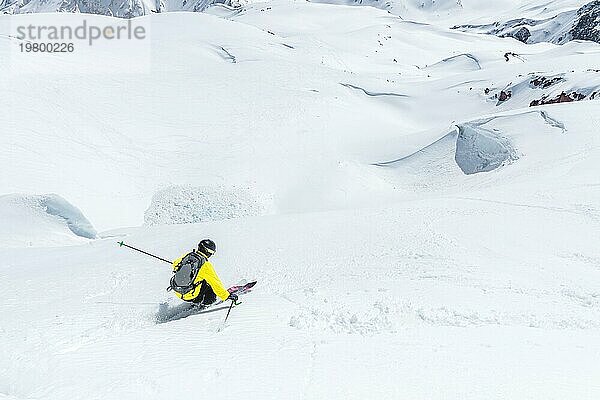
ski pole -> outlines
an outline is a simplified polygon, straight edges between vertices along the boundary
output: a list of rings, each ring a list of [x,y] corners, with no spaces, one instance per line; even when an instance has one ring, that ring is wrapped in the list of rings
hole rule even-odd
[[[233,299],[229,308],[225,319],[223,323],[223,325],[225,324],[230,314],[231,310],[235,304],[236,306],[240,304],[242,304],[235,301]]]
[[[144,254],[155,258],[170,264],[172,264],[172,262],[165,259],[152,254],[142,250],[126,244],[122,241],[118,242],[116,243],[118,243],[120,247],[124,246]]]

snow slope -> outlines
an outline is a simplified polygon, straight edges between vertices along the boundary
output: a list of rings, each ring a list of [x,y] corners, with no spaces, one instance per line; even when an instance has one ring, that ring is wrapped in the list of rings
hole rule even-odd
[[[424,22],[429,21],[451,26],[450,23],[461,24],[477,23],[484,24],[490,23],[490,16],[495,16],[498,21],[506,21],[512,18],[523,19],[548,20],[556,19],[559,25],[573,20],[575,11],[591,0],[496,0],[492,2],[484,0],[317,0],[311,2],[330,4],[379,8],[404,19]],[[119,2],[104,0],[1,0],[0,5],[0,12],[7,14],[39,13],[58,12],[95,14],[125,18],[132,18],[155,13],[184,11],[191,12],[222,12],[223,8],[237,13],[262,2],[265,8],[271,6],[270,1],[242,0],[127,0]]]
[[[0,5],[0,12],[7,14],[40,13],[58,12],[71,13],[79,13],[103,15],[122,18],[132,18],[150,14],[171,11],[178,11],[201,12],[214,4],[218,4],[233,7],[240,7],[240,2],[235,0],[128,0],[117,2],[105,0],[1,0]]]
[[[427,24],[407,21],[377,8],[279,1],[233,9],[215,6],[207,13],[167,13],[133,20],[152,28],[148,41],[137,46],[116,41],[88,48],[78,41],[75,54],[19,54],[13,28],[21,24],[117,23],[112,18],[71,14],[0,15],[0,84],[9,95],[0,97],[0,283],[0,399],[160,399],[187,396],[276,399],[556,399],[591,400],[600,397],[600,292],[598,286],[600,270],[600,147],[598,102],[600,46],[590,42],[524,44],[511,39],[451,30],[447,18],[432,14]],[[171,275],[168,265],[117,246],[120,239],[171,260],[192,248],[203,237],[212,237],[219,247],[213,263],[227,286],[246,278],[260,282],[222,327],[223,310],[157,324],[165,309],[175,309],[181,303],[165,290]],[[582,101],[532,106],[533,101],[564,93],[584,93]],[[62,206],[37,206],[45,193],[56,193],[73,204],[51,197]],[[83,228],[87,235],[78,235],[71,227]],[[550,2],[557,10],[568,2]],[[485,15],[491,3],[479,3]]]
[[[546,18],[518,18],[509,20],[477,25],[471,24],[455,26],[455,29],[459,29],[497,35],[501,37],[513,37],[523,42],[528,43],[550,42],[558,44],[563,44],[572,40],[587,40],[600,43],[600,1],[595,0],[587,2],[580,7],[558,13]]]
[[[86,239],[93,239],[97,238],[97,232],[83,214],[75,207],[59,196],[55,195],[24,195],[13,194],[0,196],[0,218],[3,222],[0,228],[0,246],[5,247],[50,246],[70,244],[80,244]]]
[[[298,212],[353,207],[405,196],[378,176],[378,171],[367,164],[391,160],[428,143],[430,135],[411,143],[404,137],[424,130],[439,138],[450,129],[452,123],[503,110],[526,106],[545,95],[556,96],[555,87],[527,93],[500,104],[493,95],[533,71],[550,76],[575,70],[577,82],[588,80],[590,93],[598,91],[598,47],[594,44],[524,46],[514,41],[468,35],[442,28],[409,23],[371,8],[281,2],[279,6],[267,10],[256,6],[227,19],[201,14],[156,15],[151,18],[151,40],[137,47],[124,42],[124,51],[104,43],[89,48],[81,44],[73,57],[18,53],[16,40],[1,39],[13,74],[0,77],[11,96],[0,99],[0,114],[8,134],[0,137],[0,144],[9,150],[0,184],[6,193],[58,193],[74,202],[99,229],[142,224],[144,212],[155,193],[175,185],[209,186],[218,192],[232,186],[250,187],[256,198],[272,198],[275,212]],[[63,14],[3,17],[8,32],[12,24],[78,23],[80,17]],[[470,56],[467,66],[446,60],[466,54]],[[38,164],[40,159],[52,160],[52,168],[24,167]],[[136,73],[112,73],[123,64]],[[36,144],[21,144],[24,131]],[[296,15],[305,15],[310,24],[304,24]],[[568,81],[563,91],[578,87]],[[65,157],[56,157],[57,147],[64,153]],[[518,55],[506,62],[508,52]],[[109,19],[97,17],[100,25]],[[182,55],[181,46],[191,49]],[[447,106],[458,101],[460,108]],[[79,168],[83,159],[87,168]]]

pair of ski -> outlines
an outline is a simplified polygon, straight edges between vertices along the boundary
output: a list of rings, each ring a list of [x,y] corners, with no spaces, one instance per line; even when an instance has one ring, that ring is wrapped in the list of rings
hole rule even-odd
[[[159,306],[159,310],[156,316],[157,323],[163,323],[181,319],[194,315],[209,313],[229,309],[229,305],[223,305],[225,301],[218,301],[208,306],[191,303],[183,303],[173,307],[169,307],[168,304],[164,303]],[[251,291],[251,290],[258,282],[255,281],[251,282],[242,282],[227,289],[230,294],[234,294],[238,296],[243,295]]]

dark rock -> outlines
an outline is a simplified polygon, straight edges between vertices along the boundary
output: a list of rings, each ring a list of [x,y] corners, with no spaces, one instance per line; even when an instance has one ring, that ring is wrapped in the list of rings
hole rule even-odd
[[[512,37],[524,43],[527,43],[528,39],[531,37],[531,33],[528,28],[527,28],[523,26],[517,30],[508,34],[508,36]]]
[[[564,81],[564,78],[559,76],[555,77],[551,77],[540,76],[536,77],[530,81],[530,86],[532,87],[545,89],[558,83]]]
[[[583,100],[586,96],[583,94],[575,92],[568,93],[563,92],[554,98],[550,99],[546,96],[545,96],[538,100],[535,100],[530,103],[530,107],[548,104],[554,104],[559,103],[579,101]]]
[[[501,91],[498,100],[501,102],[503,102],[511,98],[512,96],[512,92],[510,91]]]
[[[573,27],[570,32],[571,35],[574,40],[586,40],[600,43],[600,0],[595,0],[580,8],[577,12],[578,17]]]

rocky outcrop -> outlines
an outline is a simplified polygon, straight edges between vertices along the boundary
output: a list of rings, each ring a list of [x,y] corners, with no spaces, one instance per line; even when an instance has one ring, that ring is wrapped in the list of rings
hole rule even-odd
[[[600,0],[595,0],[579,9],[577,12],[578,17],[573,27],[570,32],[571,35],[574,40],[586,40],[600,43]]]
[[[153,13],[176,11],[181,11],[202,12],[207,8],[214,4],[223,4],[229,6],[239,5],[237,1],[233,0],[177,0],[166,3],[160,0],[124,0],[120,1],[108,0],[0,0],[0,13],[10,14],[33,13],[62,12],[96,14],[124,18],[132,18]]]
[[[530,80],[530,87],[537,88],[546,89],[558,83],[566,81],[563,76],[555,76],[551,77],[541,76],[536,76]]]
[[[549,42],[557,44],[563,44],[573,40],[585,40],[600,43],[600,0],[594,0],[578,9],[561,13],[553,17],[540,20],[525,18],[516,19],[505,21],[497,21],[492,23],[479,25],[464,25],[454,26],[453,29],[493,35],[501,37],[511,37],[524,43],[530,43]]]
[[[512,37],[524,43],[528,43],[527,42],[531,36],[531,33],[528,28],[524,27],[521,27],[515,31],[507,33],[504,37]]]
[[[521,75],[515,76],[513,81],[506,83],[501,83],[501,86],[483,88],[483,93],[487,101],[495,101],[498,107],[510,101],[511,107],[531,107],[541,105],[597,99],[600,92],[600,76],[599,71],[589,69],[581,71],[573,71],[549,75],[538,73],[531,73],[525,76]]]
[[[532,101],[530,104],[531,107],[540,105],[561,103],[568,102],[580,101],[586,98],[584,94],[576,92],[567,93],[562,91],[559,95],[553,98],[549,98],[546,96],[542,97],[541,99]]]

